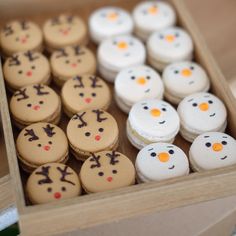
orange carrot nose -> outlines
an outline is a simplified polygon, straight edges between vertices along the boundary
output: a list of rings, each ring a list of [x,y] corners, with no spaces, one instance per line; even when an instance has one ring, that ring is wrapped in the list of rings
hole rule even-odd
[[[202,111],[206,111],[210,108],[209,107],[208,103],[203,103],[199,104],[199,109]]]
[[[182,75],[183,76],[188,77],[192,75],[192,74],[191,70],[187,69],[183,69],[181,73]]]
[[[161,111],[158,109],[152,109],[150,112],[152,116],[157,117],[161,115]]]
[[[163,153],[159,153],[158,156],[159,160],[162,162],[168,162],[169,160],[169,154],[166,152],[161,152]]]
[[[129,46],[128,45],[126,42],[122,41],[123,42],[119,42],[117,45],[119,49],[125,49]]]
[[[175,36],[173,35],[168,35],[165,37],[166,41],[171,42],[173,42],[175,40]]]
[[[148,9],[149,14],[155,15],[156,13],[157,15],[158,10],[157,6],[153,6]]]
[[[216,151],[217,152],[222,150],[223,149],[223,145],[220,143],[214,143],[212,147],[213,151]]]
[[[147,82],[146,79],[144,77],[140,77],[137,79],[137,83],[141,85],[147,84],[145,83]]]
[[[112,12],[108,14],[107,15],[108,20],[109,20],[113,21],[117,19],[118,15],[117,13],[113,12]]]

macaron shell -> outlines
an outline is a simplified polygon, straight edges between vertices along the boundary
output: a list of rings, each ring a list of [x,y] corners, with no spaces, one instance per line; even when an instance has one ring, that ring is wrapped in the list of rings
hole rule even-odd
[[[3,69],[4,77],[7,83],[12,89],[16,90],[31,84],[42,83],[46,83],[49,81],[50,77],[50,66],[48,61],[46,57],[42,54],[38,52],[34,52],[28,51],[26,52],[20,52],[15,54],[7,59],[4,64]]]
[[[55,163],[50,163],[39,167],[32,173],[28,179],[26,187],[29,199],[34,204],[39,204],[46,203],[62,199],[66,199],[76,197],[81,194],[81,187],[79,179],[77,173],[69,167],[63,164]]]
[[[43,39],[42,33],[39,27],[35,23],[28,21],[12,21],[8,23],[7,23],[0,33],[0,44],[4,53],[8,54],[8,55],[21,51],[34,50],[41,46]]]
[[[188,159],[184,152],[179,148],[173,144],[165,143],[154,143],[145,147],[138,153],[135,164],[138,175],[140,175],[140,179],[145,179],[145,182],[154,181],[158,181],[170,178],[186,175],[189,173],[189,166]]]
[[[59,77],[62,79],[66,80],[72,77],[79,75],[88,74],[92,74],[95,72],[96,68],[96,62],[95,57],[92,52],[88,49],[84,47],[78,47],[80,46],[71,47],[69,46],[56,51],[52,54],[52,55],[50,59],[51,64],[52,72],[55,77]]]
[[[10,104],[10,109],[14,119],[28,123],[33,123],[41,121],[45,121],[49,118],[54,116],[54,114],[58,113],[58,108],[60,110],[61,104],[59,96],[52,89],[45,85],[30,85],[15,92],[11,99]],[[40,92],[36,91],[40,86]]]
[[[109,89],[107,85],[103,80],[98,77],[91,75],[85,75],[81,77],[76,77],[69,80],[65,83],[62,89],[62,100],[66,110],[68,110],[73,114],[85,109],[96,109],[94,108],[103,109],[107,109],[111,101],[111,94]]]
[[[100,151],[105,150],[112,145],[117,142],[118,136],[118,128],[116,120],[108,113],[102,110],[85,110],[80,112],[73,116],[69,123],[67,127],[67,136],[69,140],[71,147],[75,150],[87,152],[96,152]],[[79,117],[82,117],[82,123]],[[98,114],[99,112],[99,118]]]
[[[199,171],[208,170],[229,166],[236,164],[236,140],[232,137],[224,133],[216,132],[207,132],[197,137],[192,144],[189,151],[190,162],[193,167]]]
[[[17,152],[21,159],[33,165],[40,165],[51,162],[59,162],[65,159],[66,155],[68,155],[68,143],[67,138],[63,131],[58,127],[54,125],[47,123],[36,123],[29,126],[22,130],[17,139],[16,144]],[[35,137],[35,140],[32,140],[32,137]]]
[[[52,19],[47,20],[44,25],[43,28],[43,32],[45,40],[47,44],[48,45],[54,48],[55,48],[66,47],[64,46],[79,44],[84,41],[85,37],[86,37],[87,31],[85,23],[78,16],[74,16],[65,14],[62,14]]]
[[[133,165],[131,161],[124,155],[118,152],[106,151],[95,153],[95,157],[99,159],[100,166],[94,167],[96,165],[96,161],[94,161],[94,157],[91,157],[86,160],[82,166],[80,173],[81,182],[83,187],[88,193],[99,192],[115,189],[131,185],[135,183],[135,170]],[[111,158],[108,156],[113,154],[116,154],[115,163],[111,165]]]

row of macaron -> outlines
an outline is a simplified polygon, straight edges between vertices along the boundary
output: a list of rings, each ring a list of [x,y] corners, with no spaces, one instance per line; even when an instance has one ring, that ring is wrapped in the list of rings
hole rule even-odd
[[[30,201],[34,204],[38,204],[45,203],[61,199],[65,199],[79,196],[82,192],[82,187],[86,193],[93,193],[117,189],[135,184],[135,182],[144,183],[154,181],[161,181],[172,178],[189,175],[190,171],[190,166],[195,171],[209,170],[236,164],[236,158],[235,154],[236,148],[236,143],[234,139],[226,134],[218,132],[208,132],[197,137],[190,148],[189,155],[189,159],[183,151],[178,147],[169,143],[152,143],[143,148],[137,155],[134,167],[130,159],[123,154],[115,151],[103,151],[90,155],[87,160],[83,163],[79,175],[70,167],[61,163],[47,163],[40,166],[35,170],[31,174],[27,181],[26,189]],[[54,136],[53,141],[57,141]],[[48,124],[40,124],[43,125],[50,125]],[[58,146],[62,144],[57,143]]]
[[[62,47],[74,45],[83,45],[88,42],[87,31],[87,27],[84,21],[79,16],[68,14],[62,14],[49,19],[43,24],[42,31],[38,25],[30,21],[11,21],[5,24],[0,33],[0,44],[3,53],[8,56],[20,51],[34,50],[41,51],[43,48],[43,41],[45,41],[46,49],[50,52]],[[132,16],[126,11],[117,7],[103,7],[93,12],[89,18],[89,30],[91,38],[95,43],[99,43],[105,39],[114,36],[125,34],[130,34],[134,31],[136,35],[145,41],[152,32],[171,26],[175,25],[176,21],[176,15],[174,10],[170,4],[160,1],[147,1],[136,6],[133,12]]]

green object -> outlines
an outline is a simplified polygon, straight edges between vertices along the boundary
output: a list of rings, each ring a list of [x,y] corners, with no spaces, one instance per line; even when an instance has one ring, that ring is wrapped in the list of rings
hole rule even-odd
[[[15,224],[2,231],[0,231],[0,236],[14,236],[19,235],[19,229],[17,224]]]

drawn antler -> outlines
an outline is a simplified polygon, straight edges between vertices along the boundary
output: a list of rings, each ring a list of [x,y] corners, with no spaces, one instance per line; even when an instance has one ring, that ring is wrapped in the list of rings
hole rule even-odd
[[[30,51],[28,51],[23,54],[28,58],[29,61],[33,61],[39,58],[39,57],[35,55],[34,57],[34,53]]]
[[[49,92],[43,92],[42,89],[44,89],[44,86],[39,84],[40,85],[34,85],[33,88],[36,89],[37,95],[39,95],[40,96],[49,94]]]
[[[11,25],[5,25],[3,29],[3,30],[5,34],[5,36],[9,36],[9,35],[13,34],[14,31],[13,30]]]
[[[104,112],[98,109],[96,110],[92,110],[92,112],[94,112],[97,116],[97,122],[104,122],[102,121],[107,120],[107,117],[101,118],[101,116]]]
[[[74,47],[75,55],[82,55],[86,53],[83,51],[82,52],[80,46],[76,46]]]
[[[30,136],[28,140],[28,141],[32,142],[33,141],[39,140],[39,137],[35,134],[33,129],[25,129],[26,132],[25,132],[24,136]]]
[[[53,137],[56,133],[52,131],[56,128],[54,127],[49,124],[48,123],[46,127],[43,127],[43,129],[47,135],[49,137]]]
[[[59,25],[61,23],[59,19],[59,17],[56,17],[51,20],[51,25]]]
[[[83,114],[78,114],[78,113],[74,115],[75,116],[71,119],[75,120],[79,120],[81,123],[82,124],[78,124],[78,128],[81,128],[87,126],[87,123],[83,120],[83,116],[87,113],[85,112],[81,113]]]
[[[99,161],[100,157],[100,155],[96,156],[95,154],[91,153],[92,157],[91,159],[90,157],[90,161],[93,162],[95,162],[95,164],[93,164],[89,167],[92,168],[97,168],[101,167],[101,165]]]
[[[15,66],[16,65],[17,66],[21,64],[21,63],[18,58],[19,58],[19,55],[14,55],[10,57],[9,60],[9,66]]]
[[[67,17],[67,21],[68,23],[72,23],[72,22],[74,18],[74,16],[70,15],[68,16]]]
[[[56,58],[64,57],[68,57],[68,53],[66,52],[64,48],[59,49],[56,51],[58,51],[58,55],[57,53]]]
[[[39,186],[40,185],[43,184],[47,184],[52,183],[54,182],[50,179],[49,174],[49,172],[50,166],[42,166],[42,171],[39,171],[34,174],[41,175],[42,175],[46,178],[44,179],[42,179],[38,181]]]
[[[92,82],[91,85],[92,88],[102,87],[102,85],[99,85],[97,84],[99,80],[96,76],[90,76],[89,78],[91,81]]]
[[[62,175],[60,179],[62,182],[66,182],[71,184],[74,185],[76,184],[69,180],[66,180],[66,176],[69,175],[74,174],[71,172],[67,172],[67,170],[68,166],[65,166],[64,169],[62,169],[59,167],[57,167],[58,170],[61,174]]]
[[[29,29],[29,26],[28,26],[26,21],[21,21],[20,23],[22,30],[26,30]]]
[[[77,76],[72,79],[78,81],[78,84],[74,85],[74,88],[84,88],[84,85],[82,81],[82,77],[78,76]]]
[[[109,159],[110,157],[110,164],[113,165],[114,165],[120,161],[115,159],[121,155],[119,154],[114,151],[111,152],[113,153],[106,153],[106,155]]]
[[[15,91],[14,97],[20,97],[16,99],[18,100],[16,101],[19,101],[24,100],[29,98],[29,97],[26,93],[26,88],[22,89],[21,89],[16,92]]]

